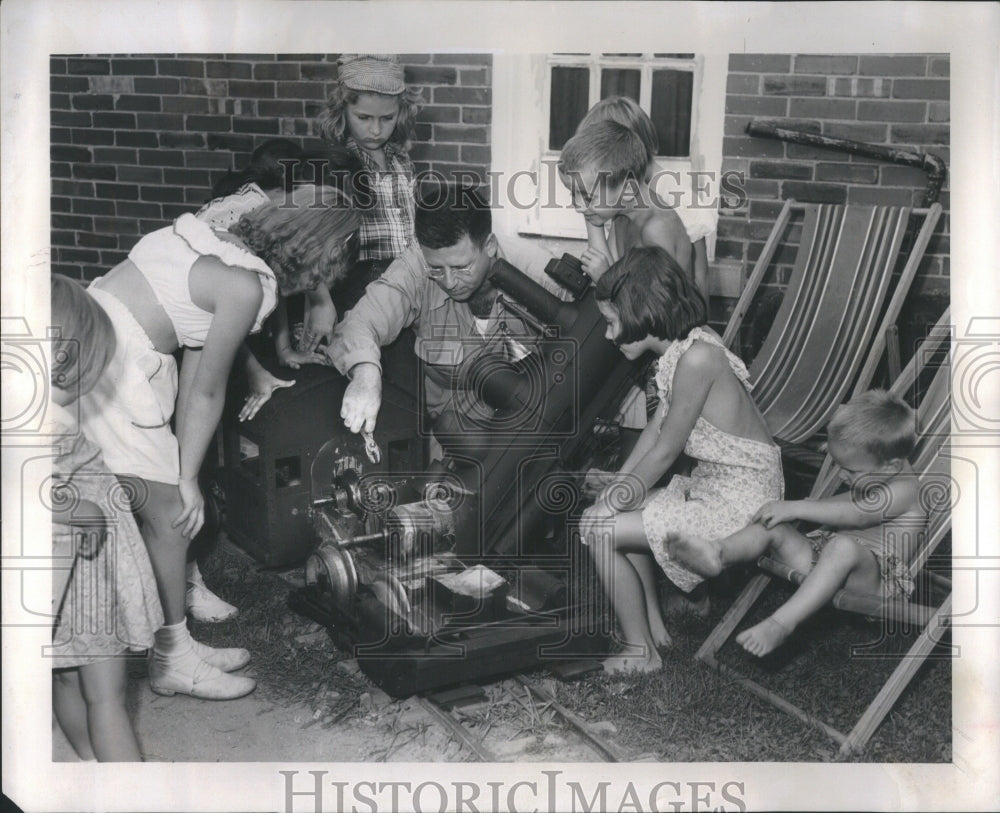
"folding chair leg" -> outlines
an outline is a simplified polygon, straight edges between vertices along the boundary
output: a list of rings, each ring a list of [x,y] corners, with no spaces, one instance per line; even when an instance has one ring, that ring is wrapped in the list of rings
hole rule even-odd
[[[840,749],[840,754],[845,757],[853,751],[862,749],[898,699],[917,671],[923,664],[930,653],[940,641],[941,632],[950,622],[952,599],[950,593],[939,609],[934,614],[919,636],[850,733]]]
[[[715,656],[728,639],[736,627],[745,616],[760,596],[772,578],[767,573],[758,573],[745,587],[695,654],[695,659],[713,666],[716,665]]]

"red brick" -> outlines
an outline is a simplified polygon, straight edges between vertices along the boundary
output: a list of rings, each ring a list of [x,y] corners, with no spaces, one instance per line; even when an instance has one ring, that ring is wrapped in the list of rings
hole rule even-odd
[[[854,76],[835,79],[833,93],[838,96],[877,98],[888,97],[891,89],[891,80],[879,78],[875,79]]]
[[[91,88],[87,78],[82,76],[50,76],[49,91],[56,92],[70,93],[87,92]]]
[[[459,71],[458,85],[467,86],[472,86],[477,85],[490,86],[492,82],[491,79],[491,67],[485,67],[483,68],[477,68],[463,69]]]
[[[841,182],[851,184],[876,184],[879,179],[879,172],[877,166],[837,163],[818,163],[816,167],[816,181]]]
[[[181,78],[181,94],[190,95],[228,96],[228,80],[220,79]]]
[[[67,60],[64,58],[56,58],[50,58],[50,64],[49,66],[50,74],[65,74],[67,69]]]
[[[91,216],[60,214],[53,214],[51,220],[51,226],[55,229],[78,231],[79,230],[90,230],[94,228],[94,220]]]
[[[858,57],[849,55],[795,55],[794,60],[794,72],[830,75],[843,74],[855,74],[858,66]]]
[[[232,120],[232,127],[223,129],[230,129],[235,133],[247,133],[269,135],[277,135],[281,132],[278,121],[272,118],[246,118],[234,117]]]
[[[950,76],[950,59],[947,55],[942,57],[935,57],[931,59],[929,69],[929,75],[934,76],[940,76],[945,77]]]
[[[82,247],[105,248],[118,248],[118,238],[114,235],[100,234],[89,232],[80,232],[77,236],[77,244]]]
[[[116,167],[109,165],[79,164],[75,164],[72,169],[72,177],[82,180],[92,180],[113,181],[117,180]]]
[[[140,189],[142,200],[150,202],[158,202],[177,203],[184,202],[184,188],[161,186],[147,186]]]
[[[93,228],[99,232],[110,232],[118,234],[134,234],[138,233],[138,225],[135,219],[119,217],[94,217]]]
[[[87,127],[92,125],[92,115],[90,112],[78,111],[74,112],[66,111],[53,110],[50,116],[50,124],[54,126],[67,127]],[[102,115],[114,115],[106,113]]]
[[[50,211],[55,212],[71,212],[71,202],[70,198],[64,197],[52,197],[50,200]]]
[[[763,180],[748,178],[743,185],[743,190],[749,200],[761,198],[778,198],[779,186],[778,182],[771,180]]]
[[[57,144],[53,144],[50,148],[50,159],[58,161],[81,162],[90,162],[93,158],[90,150],[84,147],[76,147]]]
[[[88,129],[78,128],[73,130],[72,137],[73,144],[96,145],[109,146],[114,144],[115,140],[115,131],[104,129]]]
[[[942,100],[949,100],[950,81],[946,79],[895,79],[893,83],[892,92],[893,97],[904,99]]]
[[[159,59],[157,63],[157,73],[164,76],[193,77],[201,77],[205,76],[205,62],[200,60],[168,59]]]
[[[112,268],[124,261],[127,257],[127,251],[123,250],[111,251],[113,250],[102,250],[100,253],[100,263],[101,269],[97,270],[93,275],[94,278],[105,269]],[[127,238],[123,236],[118,239],[120,248],[127,240],[129,243],[129,250],[137,241],[137,235],[135,240],[131,236]]]
[[[922,168],[888,165],[882,167],[880,173],[880,181],[883,186],[896,186],[925,187],[927,182],[927,174]]]
[[[208,138],[208,149],[185,153],[185,166],[192,167],[204,167],[214,169],[231,169],[233,164],[231,155],[227,151],[218,152],[212,151],[220,148],[219,144],[213,145],[213,140],[218,137],[210,134]],[[252,148],[252,139],[248,139],[248,150]]]
[[[186,121],[186,129],[195,131],[214,132],[229,132],[232,128],[232,123],[230,117],[226,116],[203,115],[189,115]]]
[[[745,134],[747,125],[754,120],[754,116],[744,116],[726,115],[724,121],[724,135],[735,135],[737,136]]]
[[[461,108],[457,106],[431,105],[423,108],[420,112],[418,117],[420,121],[425,122],[437,123],[441,122],[450,123],[455,123],[460,120],[461,112]]]
[[[761,138],[744,137],[724,137],[723,144],[723,155],[737,157],[764,158],[780,158],[785,156],[785,148],[783,143],[776,140]]]
[[[888,76],[925,76],[927,69],[927,58],[923,56],[905,55],[879,56],[875,55],[861,55],[859,72],[863,75]]]
[[[418,142],[413,145],[410,153],[411,157],[414,161],[420,160],[425,161],[459,161],[459,149],[457,145],[436,144],[424,142]]]
[[[95,191],[98,198],[103,199],[135,200],[138,199],[138,189],[134,185],[121,183],[97,183]]]
[[[770,75],[763,78],[763,91],[764,95],[781,96],[821,96],[826,95],[827,82],[825,78],[817,77],[793,76],[778,76]]]
[[[946,145],[950,143],[950,127],[946,125],[934,124],[926,124],[924,125],[895,125],[891,127],[890,139],[893,144],[903,144],[924,145],[937,144]]]
[[[210,187],[210,172],[206,169],[165,169],[163,175],[163,180],[165,184],[183,186]]]
[[[302,101],[294,100],[260,100],[257,104],[257,112],[259,116],[266,117],[271,117],[288,116],[299,117],[303,116],[304,106]]]
[[[253,78],[256,80],[298,80],[302,74],[299,63],[269,63],[263,62],[253,65]]]
[[[139,163],[148,166],[184,166],[184,152],[177,150],[168,150],[164,149],[152,150],[143,149],[139,151]]]
[[[471,107],[467,106],[462,108],[462,119],[463,123],[472,124],[488,124],[492,122],[491,108],[487,107]]]
[[[771,98],[756,96],[727,96],[725,110],[726,114],[744,114],[754,116],[783,117],[787,114],[788,100],[783,98]]]
[[[52,273],[60,274],[71,278],[80,282],[84,282],[85,280],[81,266],[54,262],[50,265]]]
[[[316,64],[313,63],[301,65],[301,78],[308,80],[328,81],[337,78],[337,66],[334,64]]]
[[[118,75],[156,75],[156,62],[152,59],[143,59],[115,58],[111,61],[112,73]]]
[[[60,247],[58,250],[59,260],[64,262],[93,263],[95,264],[99,262],[99,255],[97,251],[92,249],[74,248]]]
[[[113,110],[115,106],[113,96],[104,94],[79,94],[72,97],[72,108],[78,110]],[[53,102],[52,107],[61,107],[64,105],[58,105]],[[67,102],[65,106],[69,107],[67,96]]]
[[[159,146],[166,148],[195,149],[203,149],[205,146],[205,136],[201,133],[165,132],[159,133]]]
[[[727,81],[726,92],[729,94],[748,94],[755,95],[759,93],[760,87],[760,76],[751,74],[729,74]]]
[[[92,123],[94,127],[98,127],[120,129],[135,129],[136,123],[136,115],[133,113],[115,112],[95,112],[92,116]],[[89,117],[92,114],[85,114]]]
[[[405,66],[404,71],[406,84],[421,85],[454,85],[459,75],[455,67],[432,66]]]
[[[109,75],[111,72],[109,59],[73,58],[67,59],[67,70],[69,74],[100,75]]]
[[[253,66],[248,63],[229,60],[230,61],[208,61],[205,66],[205,76],[212,78],[222,78],[251,79],[253,75],[252,71]]]
[[[137,164],[137,151],[134,149],[115,147],[98,147],[93,150],[95,162],[101,163],[124,164]]]
[[[467,125],[435,124],[433,127],[434,141],[486,144],[489,139],[489,129],[483,126]]]
[[[65,110],[70,108],[71,104],[71,98],[69,94],[59,93],[50,93],[50,109],[55,110]],[[89,97],[81,96],[73,97],[84,99]]]
[[[925,120],[926,112],[926,104],[921,102],[887,101],[863,101],[858,101],[858,120],[863,121],[904,122],[921,122]]]
[[[763,219],[772,222],[776,220],[778,215],[783,207],[783,202],[776,200],[751,200],[749,208],[749,216],[753,219]],[[777,197],[777,190],[775,187],[775,193],[772,197]]]
[[[162,111],[169,113],[194,114],[206,114],[210,113],[209,99],[204,96],[165,96],[162,101]]]
[[[94,193],[94,184],[86,182],[78,182],[53,180],[51,190],[53,195],[62,195],[82,197],[93,197]]]
[[[933,102],[928,104],[928,122],[950,122],[950,104],[946,102],[941,102],[935,103]]]
[[[789,72],[791,64],[791,57],[787,55],[749,54],[729,54],[729,72],[754,72],[758,73],[769,72]]]
[[[844,203],[847,198],[847,190],[845,186],[832,184],[791,181],[784,181],[782,185],[782,198],[792,198],[803,201],[826,203]]]
[[[280,99],[326,100],[327,96],[326,91],[322,83],[314,82],[282,82],[277,82],[276,95]]]
[[[115,136],[116,140],[116,145],[120,147],[150,147],[154,148],[159,146],[159,141],[156,133],[152,132],[138,131],[118,131]]]
[[[67,179],[73,176],[71,165],[69,163],[59,162],[50,163],[50,178],[56,178]]]
[[[120,94],[115,104],[115,109],[121,111],[133,111],[156,112],[161,110],[161,98],[156,95],[138,95]]]
[[[133,82],[133,86],[136,93],[143,94],[176,94],[180,92],[181,82],[175,78],[149,77],[136,77]]]
[[[851,186],[848,191],[848,199],[850,203],[864,205],[888,205],[907,206],[912,205],[912,195],[909,189],[903,188],[876,186]]]
[[[841,152],[834,149],[801,145],[789,143],[787,146],[787,155],[788,159],[819,161],[849,161],[849,156],[845,153]]]
[[[811,164],[782,161],[750,161],[750,176],[756,179],[788,179],[811,180],[814,171]]]
[[[446,87],[446,86],[432,88],[432,102],[446,104],[476,104],[485,105],[490,103],[490,94],[486,89],[478,88]]]
[[[465,163],[480,163],[485,165],[489,165],[491,158],[491,148],[488,146],[476,146],[464,144],[460,146],[460,160]]]
[[[129,201],[118,201],[112,214],[116,214],[119,217],[127,217],[133,220],[144,218],[159,218],[161,215],[161,207],[157,204],[147,202]]]
[[[229,95],[236,97],[246,97],[256,99],[271,99],[275,98],[276,83],[268,81],[266,82],[235,80],[229,80]]]
[[[854,119],[856,112],[856,102],[852,100],[826,98],[822,99],[808,98],[804,99],[794,98],[789,100],[789,115],[793,117],[811,117],[823,119]]]
[[[487,53],[473,54],[457,54],[437,53],[433,55],[433,61],[435,65],[492,65],[492,55]]]
[[[209,133],[207,137],[207,146],[209,150],[220,149],[234,151],[240,151],[250,153],[254,147],[254,139],[249,135],[242,135],[219,133]],[[189,167],[197,164],[189,163]]]

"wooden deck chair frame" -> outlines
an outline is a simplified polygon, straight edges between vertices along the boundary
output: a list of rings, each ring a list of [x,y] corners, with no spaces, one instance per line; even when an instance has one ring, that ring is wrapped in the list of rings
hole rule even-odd
[[[944,629],[950,624],[951,606],[950,580],[937,576],[935,582],[945,585],[947,594],[941,605],[935,608],[907,602],[891,602],[841,591],[836,594],[831,603],[836,609],[915,625],[923,630],[849,733],[845,734],[717,659],[717,655],[775,576],[798,586],[805,576],[762,556],[757,563],[762,572],[752,578],[695,654],[697,660],[730,677],[754,694],[794,717],[821,730],[840,744],[840,755],[845,756],[863,748],[933,649],[940,643]],[[949,368],[941,366],[918,407],[920,438],[913,459],[914,469],[922,475],[922,494],[937,492],[923,540],[908,565],[911,577],[915,577],[950,530],[950,507],[940,500],[947,492],[939,487],[950,476],[947,443],[950,430]],[[949,334],[947,310],[891,388],[891,392],[902,394],[914,385],[926,361],[943,345]],[[831,495],[837,488],[837,468],[827,456],[810,496],[819,497]]]
[[[836,406],[869,387],[886,347],[886,337],[894,326],[943,209],[937,202],[926,208],[808,204],[789,199],[783,206],[728,323],[722,339],[730,350],[742,327],[754,297],[791,222],[793,212],[803,210],[802,235],[789,284],[768,334],[750,367],[755,400],[775,438],[785,444],[800,444],[824,427]],[[904,266],[896,280],[894,273],[912,214],[924,217]]]

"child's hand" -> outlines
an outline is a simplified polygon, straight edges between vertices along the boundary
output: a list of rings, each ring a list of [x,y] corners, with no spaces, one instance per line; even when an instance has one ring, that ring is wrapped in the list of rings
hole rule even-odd
[[[600,538],[602,534],[607,534],[610,530],[611,524],[617,512],[606,502],[599,499],[594,505],[584,511],[581,517],[579,527],[583,544],[590,544]]]
[[[278,350],[277,355],[280,365],[294,369],[298,369],[304,364],[329,364],[329,358],[323,353],[317,351],[295,350],[288,347]]]
[[[613,472],[591,468],[586,473],[581,488],[583,495],[592,498],[596,498],[613,482],[617,475]]]
[[[178,483],[183,510],[181,514],[173,521],[172,527],[182,526],[182,532],[183,536],[190,539],[197,535],[204,523],[204,499],[196,478],[181,478]]]
[[[794,502],[790,501],[772,501],[762,506],[753,517],[753,521],[762,524],[765,528],[770,529],[781,523],[793,521],[799,518],[794,509]]]
[[[252,419],[263,405],[269,400],[274,390],[278,388],[290,387],[295,384],[295,380],[278,379],[262,368],[250,375],[248,383],[250,391],[239,414],[238,418],[240,422]]]
[[[582,253],[580,257],[581,262],[584,272],[596,282],[608,269],[612,263],[612,258],[606,249],[602,250],[589,245]]]

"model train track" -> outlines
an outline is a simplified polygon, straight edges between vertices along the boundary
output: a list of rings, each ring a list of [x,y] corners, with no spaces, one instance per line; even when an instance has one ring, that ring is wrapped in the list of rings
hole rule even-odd
[[[581,742],[598,755],[603,762],[618,762],[629,761],[629,754],[619,746],[598,734],[587,721],[558,702],[549,690],[522,676],[516,676],[512,679],[525,689],[529,696],[554,712],[565,725]],[[440,699],[441,693],[419,696],[418,701],[422,708],[479,762],[503,762],[487,743],[487,735],[481,735],[464,724],[461,719],[451,712],[451,705]]]

